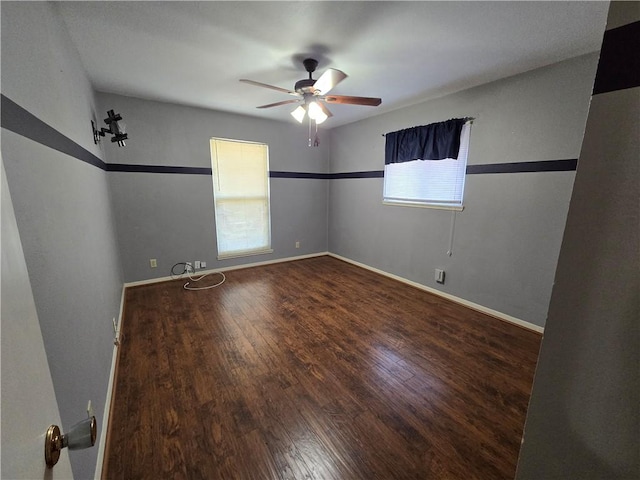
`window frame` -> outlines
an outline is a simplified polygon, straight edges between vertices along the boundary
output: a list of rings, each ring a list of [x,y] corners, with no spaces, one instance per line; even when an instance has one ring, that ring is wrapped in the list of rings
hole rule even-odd
[[[271,212],[270,184],[269,173],[269,144],[262,142],[251,141],[216,137],[210,137],[210,158],[212,170],[212,191],[213,195],[217,254],[217,259],[222,260],[273,253],[272,245]],[[216,141],[228,142],[238,144],[247,144],[264,146],[265,150],[264,164],[265,168],[264,172],[266,187],[266,195],[247,195],[236,198],[241,199],[264,199],[266,203],[267,215],[267,245],[252,249],[243,249],[221,252],[220,247],[220,239],[219,230],[221,223],[218,210],[218,197],[216,184],[219,174],[216,162],[218,153],[214,150]]]

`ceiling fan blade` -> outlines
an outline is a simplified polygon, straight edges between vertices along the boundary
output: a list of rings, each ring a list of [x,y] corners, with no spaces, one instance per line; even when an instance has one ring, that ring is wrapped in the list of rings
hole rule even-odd
[[[286,101],[282,101],[270,104],[259,106],[255,108],[261,108],[261,109],[265,108],[269,108],[293,103],[298,103],[301,101],[299,100],[284,100]]]
[[[382,100],[379,98],[366,97],[352,96],[332,95],[324,96],[324,100],[328,103],[345,104],[359,105],[370,106],[377,106],[381,104]]]
[[[299,94],[293,91],[283,88],[263,83],[251,80],[245,79],[241,79],[238,81],[252,85],[266,88],[278,91],[292,95],[299,96]]]
[[[328,68],[316,81],[313,86],[317,94],[323,95],[327,93],[339,83],[347,77],[346,73],[336,69]]]

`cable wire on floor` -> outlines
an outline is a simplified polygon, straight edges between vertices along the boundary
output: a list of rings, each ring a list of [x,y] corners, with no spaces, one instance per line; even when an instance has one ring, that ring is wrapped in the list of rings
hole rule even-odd
[[[223,272],[212,272],[204,274],[198,277],[193,276],[194,273],[192,265],[186,262],[178,262],[171,267],[171,278],[182,278],[186,274],[190,280],[183,285],[183,289],[193,291],[211,289],[221,285],[227,280]],[[198,282],[212,274],[217,274],[221,276],[221,279],[218,283],[201,287],[190,286],[191,282]],[[181,265],[183,268],[182,272],[176,272],[175,268]]]

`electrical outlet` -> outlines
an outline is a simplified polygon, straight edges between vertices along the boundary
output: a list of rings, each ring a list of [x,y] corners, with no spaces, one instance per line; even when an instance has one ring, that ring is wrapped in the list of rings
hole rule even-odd
[[[152,268],[156,268],[157,266],[157,259],[150,259],[150,267]]]
[[[295,247],[296,249],[300,248],[300,242],[298,241],[295,242]]]
[[[437,283],[444,284],[445,282],[445,274],[444,270],[440,269],[435,269],[435,280]]]
[[[193,264],[190,262],[185,262],[185,268],[186,272],[193,272]]]
[[[200,269],[201,267],[201,262],[197,260],[195,262],[194,260],[194,265],[195,269]]]
[[[201,264],[201,268],[206,268],[206,263],[205,261],[201,261],[200,266]]]
[[[93,417],[94,415],[94,411],[93,409],[91,400],[88,401],[87,409],[87,413],[89,418]]]

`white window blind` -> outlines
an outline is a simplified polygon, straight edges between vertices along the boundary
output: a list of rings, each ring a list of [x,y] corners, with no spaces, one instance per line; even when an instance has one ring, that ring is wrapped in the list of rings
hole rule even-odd
[[[218,259],[271,252],[269,187],[268,174],[268,149],[267,144],[212,138],[210,143],[211,151]]]
[[[462,127],[458,159],[430,160],[417,160],[385,165],[383,203],[419,206],[430,206],[462,209],[465,176],[467,163],[471,123],[468,122]]]

